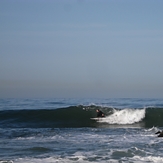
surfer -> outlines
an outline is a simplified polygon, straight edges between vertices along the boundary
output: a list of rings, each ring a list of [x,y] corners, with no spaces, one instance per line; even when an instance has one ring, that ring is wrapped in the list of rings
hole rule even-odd
[[[97,113],[97,117],[105,117],[105,115],[101,110],[97,109],[96,111]]]
[[[158,134],[158,137],[163,137],[163,131],[159,131],[154,134]]]

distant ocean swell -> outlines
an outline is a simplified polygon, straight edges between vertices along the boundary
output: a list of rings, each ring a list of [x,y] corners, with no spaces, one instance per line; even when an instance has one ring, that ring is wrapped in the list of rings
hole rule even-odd
[[[12,110],[0,111],[0,128],[19,128],[23,127],[28,128],[60,128],[88,127],[129,127],[127,126],[134,127],[151,127],[155,126],[162,127],[163,125],[163,108],[158,108],[152,107],[142,108],[118,109],[106,107],[96,106],[97,105],[85,106],[82,105],[78,106],[74,106],[63,108],[56,109],[24,110]],[[101,109],[106,115],[106,117],[97,121],[90,119],[91,118],[96,117],[96,109]]]

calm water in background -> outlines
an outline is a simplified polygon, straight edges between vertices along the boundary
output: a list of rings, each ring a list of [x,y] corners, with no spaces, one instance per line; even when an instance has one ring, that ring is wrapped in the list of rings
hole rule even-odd
[[[0,162],[3,163],[26,163],[53,163],[61,162],[65,163],[72,162],[80,162],[84,163],[95,162],[153,162],[163,162],[163,146],[162,148],[163,138],[158,138],[155,134],[156,131],[163,129],[163,99],[128,99],[123,99],[0,99]],[[95,117],[97,108],[102,110],[106,115],[106,117],[97,121],[90,119]]]

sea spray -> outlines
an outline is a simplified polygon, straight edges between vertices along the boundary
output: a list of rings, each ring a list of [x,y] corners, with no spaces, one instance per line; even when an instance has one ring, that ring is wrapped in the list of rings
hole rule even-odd
[[[118,110],[114,109],[113,114],[110,115],[105,118],[102,119],[98,122],[104,122],[110,124],[132,124],[142,121],[142,120],[145,116],[145,111],[146,113],[145,109],[128,109]]]

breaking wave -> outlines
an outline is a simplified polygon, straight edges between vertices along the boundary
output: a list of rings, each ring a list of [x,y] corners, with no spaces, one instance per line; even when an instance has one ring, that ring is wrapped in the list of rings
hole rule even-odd
[[[145,109],[131,109],[115,110],[114,108],[113,114],[110,114],[112,115],[105,117],[107,118],[100,119],[100,122],[105,122],[109,124],[133,124],[139,122],[143,120],[144,117],[145,119]]]
[[[11,127],[18,128],[24,127],[27,128],[61,128],[66,127],[64,128],[75,127],[124,127],[128,126],[133,127],[152,127],[154,126],[163,127],[163,108],[148,107],[146,108],[132,108],[120,109],[105,107],[98,106],[94,105],[88,106],[78,105],[80,106],[73,106],[62,108],[57,109],[23,110],[12,110],[0,111],[0,127],[3,128]],[[94,120],[90,119],[96,117],[96,109],[101,109],[106,115],[107,117]]]

